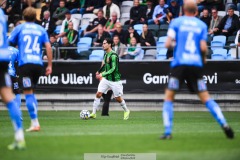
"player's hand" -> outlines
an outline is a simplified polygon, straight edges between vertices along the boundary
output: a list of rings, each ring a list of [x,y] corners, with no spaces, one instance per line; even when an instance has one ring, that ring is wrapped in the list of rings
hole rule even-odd
[[[46,76],[50,75],[52,72],[52,67],[51,66],[47,66],[45,74],[46,74]]]
[[[102,78],[102,74],[100,73],[101,74],[96,74],[96,78],[99,80],[103,79]]]

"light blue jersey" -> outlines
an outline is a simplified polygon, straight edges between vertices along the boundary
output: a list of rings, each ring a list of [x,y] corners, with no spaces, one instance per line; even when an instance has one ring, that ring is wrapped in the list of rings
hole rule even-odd
[[[42,58],[42,45],[47,42],[49,42],[48,34],[47,33],[44,28],[39,25],[36,24],[31,22],[27,22],[17,26],[12,32],[9,38],[9,42],[15,45],[18,45],[20,55],[19,56],[19,66],[21,66],[25,64],[36,64],[43,65]]]
[[[0,61],[9,61],[10,59],[10,53],[7,48],[8,47],[7,38],[7,30],[6,25],[7,27],[5,15],[4,14],[1,8],[0,10]]]
[[[13,47],[9,46],[8,49],[11,53],[11,58],[9,63],[8,70],[9,75],[13,76],[14,77],[18,76],[16,74],[15,62],[18,62],[19,50]]]
[[[202,67],[203,65],[202,55],[200,47],[200,41],[203,40],[207,41],[207,28],[206,24],[197,18],[196,17],[192,17],[182,16],[172,21],[172,22],[169,27],[169,29],[167,35],[172,38],[176,40],[176,45],[174,49],[174,58],[172,62],[171,63],[171,67],[182,66],[182,65],[193,66]]]

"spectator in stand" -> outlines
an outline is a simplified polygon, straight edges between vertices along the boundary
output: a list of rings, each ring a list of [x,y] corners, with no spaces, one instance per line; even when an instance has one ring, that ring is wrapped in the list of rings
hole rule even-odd
[[[2,5],[5,5],[4,12],[7,16],[8,14],[8,25],[12,23],[13,25],[16,21],[17,20],[21,19],[20,18],[21,12],[20,6],[19,8],[20,4],[20,1],[18,0],[5,0],[5,4],[4,4],[4,0],[1,4]],[[18,15],[20,16],[16,19],[16,15]]]
[[[56,39],[55,34],[51,34],[50,37],[50,42],[52,50],[53,58],[53,59],[57,59],[58,58],[56,52],[57,54],[58,46],[59,48],[59,43],[57,41],[57,37]],[[44,60],[48,60],[46,53],[46,50],[44,50],[43,54],[43,58]]]
[[[73,0],[77,2],[77,4],[75,4],[71,10],[70,9],[71,14],[84,14],[84,13],[86,9],[86,5],[84,4],[86,4],[86,0]]]
[[[202,9],[206,9],[204,8],[208,9],[210,12],[211,8],[218,8],[222,5],[223,1],[221,0],[196,0],[196,2],[198,5],[198,12],[200,13],[204,10]]]
[[[128,44],[126,49],[121,58],[124,59],[135,59],[135,57],[141,54],[141,47],[139,43],[137,43],[137,41],[135,37],[132,37],[130,41],[130,44]]]
[[[65,5],[67,9],[68,7],[69,12],[70,11],[76,7],[77,6],[79,6],[79,1],[81,0],[67,0],[65,1],[66,5]]]
[[[96,17],[93,21],[91,20],[90,19],[89,24],[88,26],[84,32],[84,37],[90,37],[95,38],[97,34],[98,25],[101,24],[102,26],[106,26],[105,25],[107,21],[103,16],[103,10],[99,9],[101,10],[98,10],[97,19]]]
[[[50,13],[48,10],[44,11],[43,16],[43,18],[41,19],[41,23],[40,23],[43,28],[45,28],[46,32],[47,30],[48,35],[52,34],[54,31],[55,27],[56,27],[53,19],[51,18]]]
[[[170,0],[170,3],[168,9],[169,22],[168,22],[169,24],[171,20],[175,18],[180,17],[178,16],[182,14],[181,10],[182,6],[181,7],[180,1],[176,0]]]
[[[140,6],[139,0],[134,0],[134,5],[130,10],[130,20],[126,21],[125,24],[135,25],[136,24],[141,24],[145,23],[146,19],[145,20],[146,16],[145,17],[146,13],[146,8],[142,6]]]
[[[119,57],[121,57],[125,54],[124,53],[126,46],[120,42],[119,36],[118,35],[114,35],[116,36],[113,36],[113,42],[112,49],[117,53]]]
[[[212,8],[211,12],[212,16],[210,23],[209,29],[208,32],[209,30],[208,34],[211,35],[213,35],[214,31],[214,28],[218,26],[223,17],[219,16],[218,17],[218,12],[216,8]]]
[[[104,0],[85,0],[85,8],[86,8],[84,13],[92,13],[96,14],[98,10],[99,9],[103,8],[104,4]]]
[[[153,3],[152,0],[147,0],[146,3],[146,18],[145,18],[147,23],[150,24],[154,24],[154,22],[152,18],[153,13],[154,9]]]
[[[149,25],[145,24],[143,26],[143,32],[141,33],[140,42],[142,47],[147,47],[142,49],[145,49],[143,50],[151,49],[153,48],[146,48],[152,46],[156,46],[156,43],[153,35],[151,31],[148,30],[148,26]]]
[[[61,37],[65,36],[67,31],[68,31],[68,27],[70,21],[71,22],[73,23],[73,29],[77,31],[78,30],[78,26],[79,24],[78,20],[75,20],[77,19],[71,17],[70,11],[68,11],[65,13],[65,17],[66,17],[62,23],[61,29],[60,31],[60,35],[59,33],[58,38]]]
[[[41,7],[41,12],[40,17],[41,21],[44,17],[44,12],[46,11],[50,11],[50,0],[45,0],[45,5]],[[51,14],[50,13],[50,15],[51,15]]]
[[[166,5],[164,0],[159,0],[159,5],[158,5],[154,8],[153,17],[152,17],[154,21],[154,23],[159,25],[160,24],[166,24],[167,20],[168,5]]]
[[[124,39],[126,33],[125,32],[122,28],[121,23],[117,23],[116,26],[116,30],[114,31],[112,37],[113,35],[113,37],[117,35],[119,37],[120,41],[120,42],[124,44],[125,40]]]
[[[121,15],[120,14],[120,10],[118,6],[116,4],[112,3],[112,0],[107,0],[105,1],[106,5],[103,7],[104,17],[108,20],[109,19],[114,11],[117,13],[117,18],[119,19]]]
[[[128,27],[128,31],[126,32],[125,33],[124,43],[125,45],[130,44],[130,41],[132,37],[136,37],[135,38],[138,44],[140,41],[140,37],[136,30],[133,29],[133,26],[129,25]]]
[[[214,29],[214,35],[221,35],[230,36],[234,34],[236,34],[236,33],[239,29],[239,24],[240,22],[238,17],[235,13],[234,15],[234,9],[230,7],[228,10],[227,15],[223,17],[223,18],[220,22],[218,26],[215,28]]]
[[[50,0],[50,15],[53,15],[57,7],[58,9],[59,5],[60,0]]]
[[[59,5],[59,7],[54,11],[56,12],[54,12],[52,17],[54,18],[56,26],[57,25],[61,25],[63,21],[65,18],[65,14],[70,11],[65,7],[65,2],[64,0],[60,0]]]
[[[102,25],[98,25],[98,32],[95,42],[93,42],[93,46],[96,47],[102,47],[102,44],[105,38],[111,38],[110,34],[109,33],[104,31],[103,28],[103,26]]]
[[[203,9],[202,16],[201,15],[200,20],[204,22],[207,26],[209,28],[211,20],[211,16],[210,18],[208,9]]]
[[[62,39],[62,45],[61,43],[60,47],[64,47],[66,48],[62,48],[59,50],[60,54],[60,58],[65,60],[70,59],[78,59],[79,57],[79,55],[77,54],[75,49],[74,49],[70,47],[74,47],[73,45],[69,43],[68,39],[65,35]],[[70,48],[67,48],[68,47]]]
[[[68,27],[68,32],[67,30],[66,35],[70,44],[74,46],[77,46],[78,38],[78,31],[73,29],[73,22],[69,22]]]
[[[115,12],[112,13],[112,18],[109,19],[106,23],[103,29],[104,29],[104,31],[109,33],[111,36],[113,33],[116,29],[116,24],[118,21],[117,17],[117,13]]]

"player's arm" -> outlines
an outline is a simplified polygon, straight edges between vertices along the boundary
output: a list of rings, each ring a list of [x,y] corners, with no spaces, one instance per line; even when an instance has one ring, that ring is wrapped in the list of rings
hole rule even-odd
[[[51,45],[48,41],[47,43],[46,41],[45,46],[48,59],[48,65],[46,69],[46,75],[48,75],[52,73],[52,50]]]
[[[101,73],[102,77],[106,77],[104,76],[111,74],[115,71],[117,63],[117,56],[116,55],[112,55],[111,58],[112,60],[111,64],[112,62],[112,68],[106,72]]]
[[[167,38],[165,43],[165,47],[169,49],[175,48],[174,47],[175,45],[174,40],[176,36],[176,31],[175,33],[174,29],[170,28],[168,29]]]
[[[206,57],[208,52],[208,48],[207,43],[205,40],[201,40],[200,43],[200,47],[203,59],[203,62],[206,63]]]

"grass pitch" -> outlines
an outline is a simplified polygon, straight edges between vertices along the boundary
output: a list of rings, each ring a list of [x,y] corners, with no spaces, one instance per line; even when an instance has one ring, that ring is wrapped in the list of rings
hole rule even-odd
[[[131,112],[130,119],[126,121],[122,120],[123,116],[123,112],[110,112],[110,117],[101,117],[99,111],[97,119],[93,120],[80,120],[78,111],[39,111],[39,118],[42,131],[34,133],[25,133],[27,145],[27,149],[23,151],[8,151],[6,147],[13,139],[12,125],[9,119],[7,111],[0,111],[0,160],[83,160],[84,153],[157,153],[157,160],[240,160],[240,112],[226,112],[224,113],[229,123],[235,132],[235,139],[231,140],[227,139],[219,126],[208,112],[175,112],[173,139],[163,141],[158,139],[163,132],[163,129],[161,112]],[[23,112],[24,117],[24,128],[29,127],[30,120],[27,112]]]

